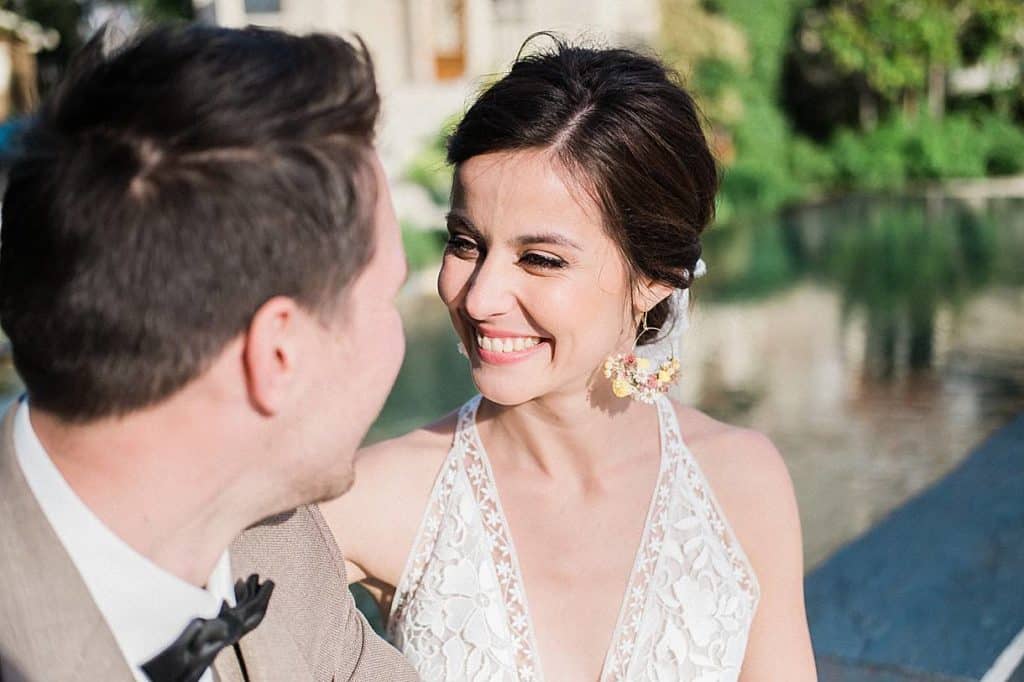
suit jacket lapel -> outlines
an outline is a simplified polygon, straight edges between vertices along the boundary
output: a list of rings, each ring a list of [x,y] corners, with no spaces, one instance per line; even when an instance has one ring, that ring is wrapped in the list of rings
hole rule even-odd
[[[0,592],[0,655],[28,679],[44,679],[59,682],[86,679],[132,682],[134,678],[111,632],[74,565],[31,491],[16,459],[13,441],[14,416],[18,403],[14,402],[4,417],[0,435],[0,576],[5,587]]]

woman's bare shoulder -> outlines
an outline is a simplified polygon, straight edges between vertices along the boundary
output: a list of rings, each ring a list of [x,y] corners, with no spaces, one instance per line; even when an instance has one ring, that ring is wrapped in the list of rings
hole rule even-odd
[[[792,481],[784,458],[771,440],[759,431],[724,423],[694,408],[676,403],[676,408],[683,440],[696,459],[738,540],[759,574],[765,563],[779,556],[780,545],[796,546],[799,553],[801,531]]]
[[[722,482],[732,486],[756,485],[760,486],[764,483],[778,483],[782,473],[788,481],[788,472],[783,458],[769,437],[759,431],[726,423],[715,418],[695,408],[674,402],[683,440],[697,459],[706,476],[720,478],[727,476]]]

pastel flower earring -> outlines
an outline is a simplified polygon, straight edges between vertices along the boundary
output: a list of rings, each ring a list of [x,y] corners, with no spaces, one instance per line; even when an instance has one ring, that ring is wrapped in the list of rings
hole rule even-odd
[[[619,353],[609,357],[604,364],[604,376],[611,380],[614,395],[621,398],[630,397],[640,402],[651,404],[659,394],[667,393],[670,387],[679,380],[680,361],[672,354],[655,369],[651,369],[651,362],[648,358],[640,357],[635,354],[637,343],[647,331],[661,331],[647,325],[647,314],[645,310],[642,320],[642,329],[634,341],[630,353]]]

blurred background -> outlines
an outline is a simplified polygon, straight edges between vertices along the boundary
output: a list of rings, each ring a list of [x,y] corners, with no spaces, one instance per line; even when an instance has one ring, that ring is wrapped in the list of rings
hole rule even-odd
[[[77,47],[102,24],[128,32],[150,21],[187,19],[233,26],[254,24],[296,31],[358,32],[376,59],[385,108],[378,143],[390,177],[413,275],[401,299],[409,342],[403,371],[370,440],[392,436],[439,417],[474,393],[434,287],[451,175],[443,160],[443,137],[480,88],[504,72],[529,34],[548,29],[585,42],[657,51],[680,75],[701,105],[724,176],[716,223],[704,234],[709,275],[695,285],[692,325],[683,341],[680,398],[722,420],[758,429],[770,435],[787,460],[802,513],[810,620],[823,680],[1023,679],[1024,633],[1024,245],[1024,2],[1018,0],[38,0],[2,0],[0,14],[0,166],[8,164],[20,127],[57,80]],[[13,398],[21,388],[5,347],[0,352],[0,402]],[[955,535],[958,549],[944,565],[939,545]],[[974,580],[983,592],[960,593]]]

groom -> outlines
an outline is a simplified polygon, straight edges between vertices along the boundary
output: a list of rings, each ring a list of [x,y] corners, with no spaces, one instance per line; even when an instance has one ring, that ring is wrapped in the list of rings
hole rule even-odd
[[[343,494],[352,482],[352,456],[395,380],[405,346],[393,300],[406,273],[397,227],[372,139],[379,103],[366,50],[334,37],[192,26],[156,29],[111,52],[93,40],[36,118],[4,196],[0,245],[0,319],[28,395],[9,409],[0,428],[0,679],[61,681],[204,680],[413,680],[415,675],[396,651],[373,634],[349,595],[342,558],[313,503]]]

